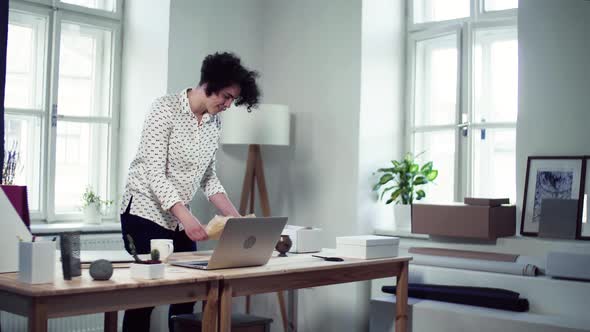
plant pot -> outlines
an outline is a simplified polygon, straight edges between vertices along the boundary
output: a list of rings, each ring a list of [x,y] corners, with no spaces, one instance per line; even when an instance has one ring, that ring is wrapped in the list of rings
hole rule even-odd
[[[132,278],[145,279],[160,279],[164,277],[165,268],[165,264],[161,263],[157,264],[152,264],[130,263],[130,273]]]
[[[96,202],[97,203],[91,203],[89,204],[85,207],[83,209],[84,218],[84,222],[88,224],[100,224],[102,221],[100,210],[100,204]]]
[[[395,230],[407,232],[411,232],[411,205],[407,204],[395,204],[394,207],[394,220]]]

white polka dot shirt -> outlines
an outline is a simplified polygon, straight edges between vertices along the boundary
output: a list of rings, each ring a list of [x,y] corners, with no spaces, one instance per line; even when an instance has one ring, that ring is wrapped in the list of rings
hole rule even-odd
[[[199,125],[196,115],[191,111],[187,95],[187,88],[178,93],[164,96],[155,100],[145,120],[137,153],[130,166],[126,185],[120,212],[124,213],[132,197],[132,201],[130,213],[152,221],[170,230],[183,229],[177,218],[172,215],[170,208],[178,202],[188,205],[200,187],[208,198],[217,193],[226,193],[216,175],[215,166],[215,159],[221,128],[220,118],[216,115],[204,114]]]

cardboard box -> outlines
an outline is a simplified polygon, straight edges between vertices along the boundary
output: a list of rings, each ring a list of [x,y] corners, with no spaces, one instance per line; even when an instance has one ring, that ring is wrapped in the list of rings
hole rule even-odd
[[[490,206],[485,206],[467,205],[460,203],[453,203],[449,204],[412,204],[412,233],[429,235],[493,240],[499,237],[514,236],[516,231],[516,207],[512,205]]]
[[[337,246],[336,251],[338,256],[365,259],[371,259],[391,257],[396,257],[398,253],[399,238],[395,237],[368,235],[363,235],[361,236],[355,236],[337,237],[336,240]]]
[[[292,246],[289,252],[298,253],[306,253],[317,252],[321,251],[322,245],[321,234],[322,236],[322,230],[318,228],[287,225],[284,229],[282,234],[289,235],[292,241]]]

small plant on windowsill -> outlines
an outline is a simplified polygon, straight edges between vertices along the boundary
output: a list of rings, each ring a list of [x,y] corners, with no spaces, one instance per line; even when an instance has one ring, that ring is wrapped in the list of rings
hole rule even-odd
[[[395,203],[394,208],[394,214],[396,230],[410,231],[411,221],[411,205],[414,201],[423,199],[426,195],[425,191],[419,187],[434,181],[438,175],[438,170],[433,169],[433,162],[430,161],[421,166],[415,161],[420,154],[415,156],[411,153],[407,153],[402,160],[391,160],[393,167],[385,168],[379,168],[376,173],[381,173],[379,180],[373,187],[373,191],[378,192],[380,201],[386,199],[386,204]]]
[[[130,265],[130,273],[132,278],[151,279],[158,279],[163,278],[165,269],[165,264],[162,263],[160,259],[160,252],[156,249],[151,250],[149,260],[143,260],[138,256],[134,242],[133,238],[128,234],[126,234],[129,245],[129,250],[131,254],[134,258],[135,262]]]
[[[96,194],[91,186],[87,186],[82,196],[82,210],[84,214],[84,219],[85,223],[94,224],[101,224],[102,214],[101,212],[103,207],[107,207],[113,203],[113,200],[104,200],[97,194]]]

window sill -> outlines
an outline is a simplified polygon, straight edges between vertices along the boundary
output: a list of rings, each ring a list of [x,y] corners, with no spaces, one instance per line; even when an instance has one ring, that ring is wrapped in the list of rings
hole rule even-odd
[[[67,222],[45,223],[35,223],[31,224],[31,232],[35,235],[54,235],[65,232],[79,232],[83,234],[117,233],[121,231],[121,226],[119,222],[113,221],[105,221],[100,224],[88,224],[80,222]]]
[[[429,236],[428,235],[420,234],[416,234],[406,231],[387,229],[376,229],[374,233],[377,235],[389,236],[393,236],[402,238],[406,238],[423,239],[428,240]]]

